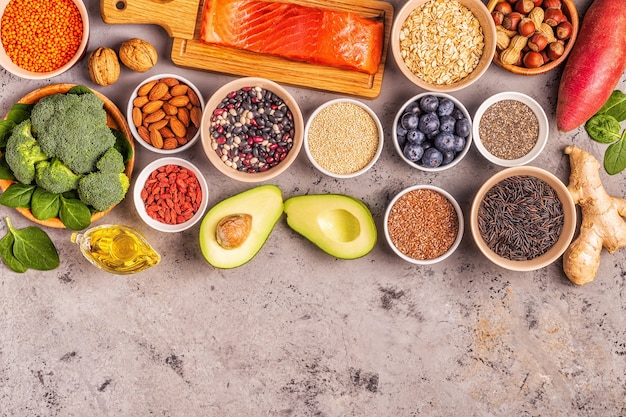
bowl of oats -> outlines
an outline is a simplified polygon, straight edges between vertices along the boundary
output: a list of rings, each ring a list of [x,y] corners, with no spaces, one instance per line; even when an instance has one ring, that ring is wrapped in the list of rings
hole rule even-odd
[[[401,72],[412,82],[425,90],[439,92],[448,92],[460,90],[472,84],[482,76],[491,63],[496,47],[496,27],[489,11],[481,0],[410,0],[400,10],[395,18],[391,35],[391,48],[394,59]]]

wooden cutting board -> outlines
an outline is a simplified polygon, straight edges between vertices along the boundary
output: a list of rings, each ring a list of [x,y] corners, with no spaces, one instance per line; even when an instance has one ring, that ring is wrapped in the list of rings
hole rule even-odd
[[[171,57],[173,63],[179,66],[241,76],[263,77],[280,83],[370,98],[375,98],[380,94],[393,19],[393,6],[387,2],[372,0],[280,0],[308,6],[355,12],[365,17],[383,19],[385,31],[382,59],[377,73],[373,75],[353,71],[294,61],[272,56],[227,47],[208,45],[199,41],[201,12],[205,0],[100,0],[100,10],[103,21],[108,24],[155,24],[163,27],[169,36],[173,38]]]

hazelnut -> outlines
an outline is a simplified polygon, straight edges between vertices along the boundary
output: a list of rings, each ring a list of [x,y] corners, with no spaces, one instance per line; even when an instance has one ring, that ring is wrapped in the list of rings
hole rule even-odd
[[[121,44],[119,52],[119,56],[122,63],[133,71],[142,72],[148,71],[150,69],[157,63],[158,55],[156,50],[150,43],[138,38],[134,38],[126,41]]]
[[[107,86],[113,84],[118,80],[120,73],[120,67],[117,55],[115,51],[109,48],[103,47],[99,47],[90,53],[88,60],[88,65],[89,75],[92,81],[97,84],[103,86]]]

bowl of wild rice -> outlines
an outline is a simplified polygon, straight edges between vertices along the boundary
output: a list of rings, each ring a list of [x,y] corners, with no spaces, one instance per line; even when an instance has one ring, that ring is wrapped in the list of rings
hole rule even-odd
[[[499,166],[508,167],[525,165],[531,162],[540,155],[548,141],[549,126],[547,116],[541,105],[531,97],[522,93],[509,91],[498,93],[490,97],[479,106],[473,118],[473,138],[475,146],[485,159]]]
[[[304,137],[304,145],[305,151],[312,165],[324,174],[336,178],[353,178],[366,172],[376,163],[382,151],[384,141],[383,128],[379,119],[373,110],[366,105],[359,101],[347,98],[339,98],[324,103],[315,110],[306,123]]]
[[[408,262],[420,265],[428,265],[440,262],[452,255],[459,245],[463,237],[464,225],[463,214],[461,208],[453,196],[446,191],[438,187],[430,185],[413,185],[396,194],[387,207],[384,218],[384,233],[388,244],[397,256]]]
[[[395,16],[391,34],[391,51],[398,68],[411,82],[428,91],[448,92],[462,89],[477,81],[485,72],[490,65],[496,48],[496,27],[489,11],[481,0],[408,0]]]
[[[510,270],[519,271],[531,271],[545,267],[559,258],[570,244],[576,228],[576,209],[572,198],[564,183],[552,173],[540,168],[528,166],[507,168],[495,174],[480,187],[473,200],[470,217],[470,226],[474,241],[482,253],[491,261],[497,265]]]

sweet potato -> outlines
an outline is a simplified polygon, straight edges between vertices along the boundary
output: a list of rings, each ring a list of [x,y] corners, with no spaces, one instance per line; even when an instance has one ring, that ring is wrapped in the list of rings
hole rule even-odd
[[[607,100],[619,81],[626,68],[626,2],[622,0],[594,0],[588,9],[583,19],[577,39],[567,60],[560,80],[556,110],[556,119],[557,127],[560,132],[570,131],[582,125],[596,113]]]

